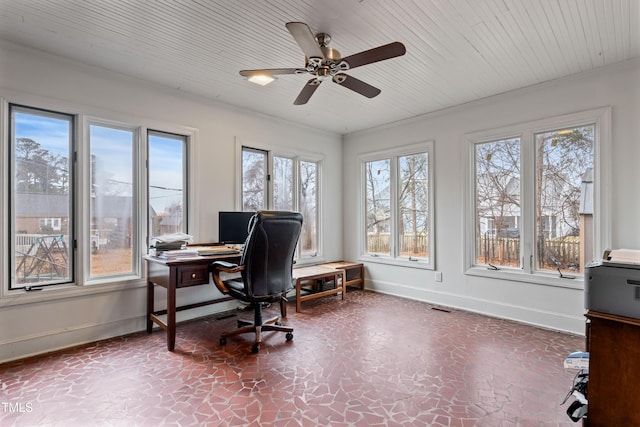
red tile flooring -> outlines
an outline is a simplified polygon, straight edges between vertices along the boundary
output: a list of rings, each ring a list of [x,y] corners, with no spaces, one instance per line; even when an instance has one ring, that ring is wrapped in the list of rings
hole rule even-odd
[[[250,353],[250,335],[229,338],[226,347],[219,344],[219,333],[236,327],[237,316],[218,319],[212,316],[179,324],[175,352],[167,352],[164,332],[159,330],[149,335],[143,332],[99,342],[33,358],[0,365],[0,426],[401,426],[576,426],[566,415],[567,404],[560,404],[572,383],[574,372],[562,368],[565,355],[583,348],[584,338],[461,311],[443,312],[428,304],[367,291],[353,290],[344,302],[338,297],[327,297],[304,303],[302,314],[290,307],[286,323],[294,327],[294,341],[287,343],[283,333],[268,332],[259,354]]]

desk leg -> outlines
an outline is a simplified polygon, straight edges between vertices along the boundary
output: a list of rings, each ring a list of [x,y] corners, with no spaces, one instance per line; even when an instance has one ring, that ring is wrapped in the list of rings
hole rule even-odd
[[[148,280],[147,285],[147,306],[146,323],[146,327],[147,333],[151,333],[153,324],[151,317],[151,315],[154,311],[154,283]]]
[[[175,347],[176,329],[176,288],[174,280],[170,280],[167,291],[167,346],[169,351],[173,351]]]

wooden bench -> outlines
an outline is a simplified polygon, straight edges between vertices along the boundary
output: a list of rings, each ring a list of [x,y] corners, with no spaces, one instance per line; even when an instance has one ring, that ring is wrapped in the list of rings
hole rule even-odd
[[[342,299],[346,300],[346,292],[347,286],[359,286],[362,290],[364,287],[364,265],[361,263],[339,261],[306,267],[297,268],[293,269],[293,277],[295,281],[296,299],[296,312],[301,312],[301,302],[310,300],[330,295],[342,294]],[[325,289],[317,290],[318,285],[318,281],[322,281],[323,285],[326,281],[333,282],[333,287],[329,289]],[[304,286],[314,289],[309,293],[302,294]]]

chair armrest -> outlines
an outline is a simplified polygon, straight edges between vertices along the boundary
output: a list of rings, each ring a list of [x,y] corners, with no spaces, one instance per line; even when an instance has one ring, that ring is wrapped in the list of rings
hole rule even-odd
[[[223,281],[220,276],[220,272],[231,273],[235,273],[240,272],[244,270],[244,266],[239,266],[239,265],[224,261],[215,261],[210,265],[209,269],[212,275],[213,280],[215,285],[220,292],[224,294],[228,294],[228,289]]]
[[[244,266],[240,266],[236,264],[225,261],[214,261],[210,266],[210,270],[213,271],[217,270],[222,271],[226,273],[234,273],[242,271],[244,268]]]

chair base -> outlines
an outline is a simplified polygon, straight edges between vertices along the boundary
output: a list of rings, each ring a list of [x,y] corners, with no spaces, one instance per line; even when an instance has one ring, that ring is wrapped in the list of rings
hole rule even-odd
[[[280,317],[276,316],[265,321],[262,321],[262,313],[261,304],[256,304],[255,309],[255,321],[253,322],[242,320],[238,320],[238,329],[231,331],[222,333],[220,339],[220,344],[225,345],[227,341],[227,337],[248,333],[255,333],[255,340],[252,346],[252,353],[258,353],[262,341],[262,331],[271,331],[286,332],[286,341],[291,341],[293,338],[293,328],[279,324]]]

